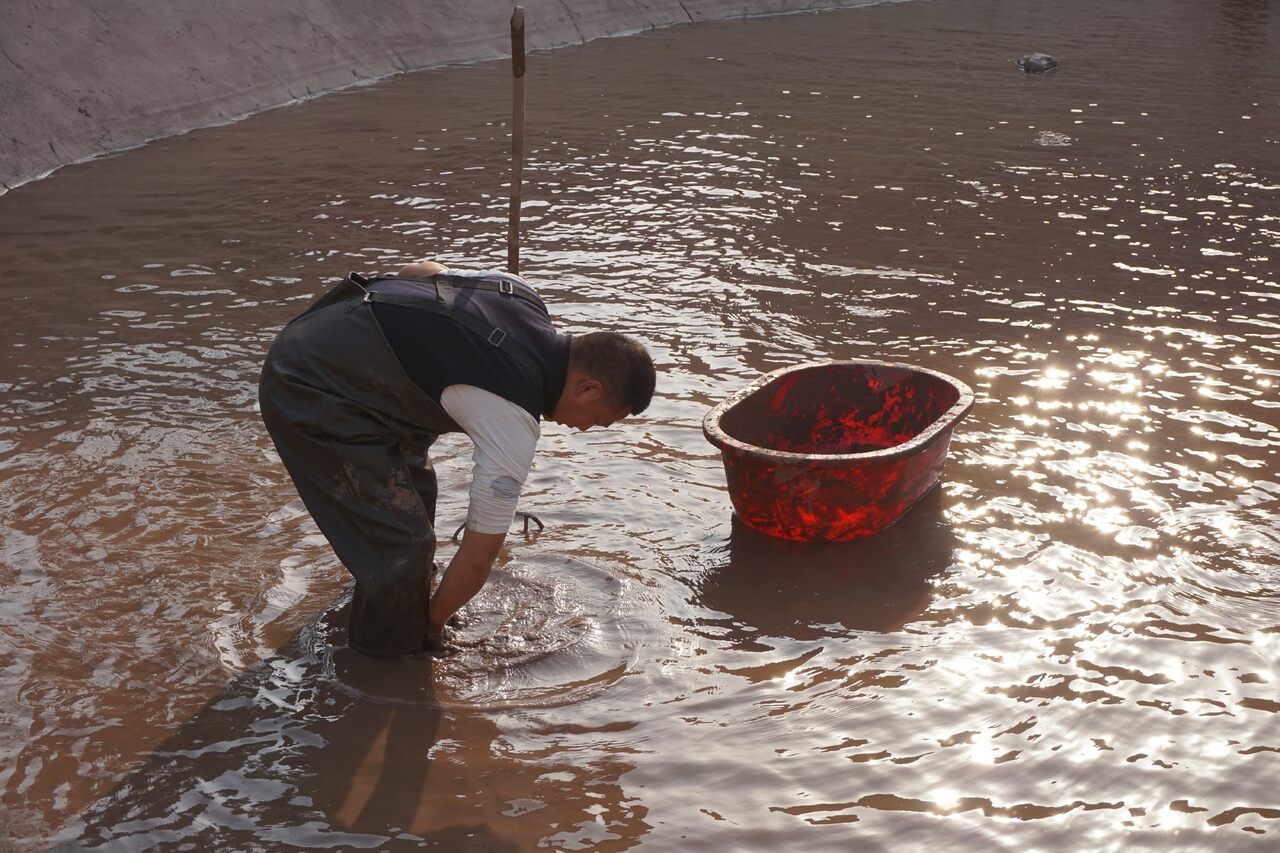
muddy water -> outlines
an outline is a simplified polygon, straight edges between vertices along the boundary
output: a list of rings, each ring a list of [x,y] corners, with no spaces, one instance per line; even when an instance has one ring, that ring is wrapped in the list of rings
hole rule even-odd
[[[431,256],[459,266],[502,264],[508,70],[499,64],[438,70],[340,94],[79,166],[0,197],[0,261],[8,272],[0,361],[0,848],[229,849],[625,850],[1074,849],[1274,849],[1280,828],[1280,520],[1280,66],[1280,11],[1265,2],[972,2],[907,2],[852,11],[680,28],[531,57],[526,268],[568,329],[627,328],[651,343],[662,372],[658,398],[634,424],[577,437],[549,426],[522,505],[549,523],[542,535],[515,535],[451,660],[365,663],[341,644],[344,575],[294,495],[254,412],[257,364],[281,325],[336,276]],[[818,357],[907,360],[969,381],[980,400],[956,436],[942,488],[882,537],[836,548],[764,541],[732,523],[719,459],[698,428],[705,409],[765,370]],[[440,446],[442,540],[464,517],[469,447],[454,440]],[[1009,61],[1034,49],[1059,55],[1060,72],[1025,78]]]

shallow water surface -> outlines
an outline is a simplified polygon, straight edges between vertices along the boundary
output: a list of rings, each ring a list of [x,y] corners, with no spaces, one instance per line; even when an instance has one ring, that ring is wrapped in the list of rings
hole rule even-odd
[[[461,267],[503,265],[509,69],[501,63],[433,70],[334,95],[68,169],[0,197],[0,259],[8,271],[0,381],[0,848],[588,850],[1113,849],[1274,849],[1280,828],[1280,520],[1280,103],[1280,11],[1266,1],[924,0],[841,12],[686,26],[531,57],[524,267],[567,330],[627,329],[649,342],[662,373],[653,407],[621,427],[576,436],[549,424],[521,506],[549,523],[541,535],[514,534],[451,659],[369,663],[343,647],[344,574],[297,499],[254,411],[258,364],[281,325],[337,277],[430,256]],[[979,402],[956,432],[942,486],[885,534],[852,544],[806,546],[765,539],[733,523],[718,455],[700,434],[704,412],[764,371],[813,358],[905,360],[969,382]],[[441,541],[464,518],[470,446],[454,437],[438,445]],[[1026,77],[1010,61],[1035,49],[1059,56],[1058,72]]]

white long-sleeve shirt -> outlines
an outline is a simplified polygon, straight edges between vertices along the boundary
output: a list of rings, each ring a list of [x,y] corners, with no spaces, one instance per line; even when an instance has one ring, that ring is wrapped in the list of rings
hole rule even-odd
[[[480,533],[504,533],[508,531],[515,513],[519,495],[531,467],[540,431],[540,423],[521,407],[496,394],[475,386],[459,384],[448,386],[441,395],[441,406],[473,441],[473,467],[466,527]]]

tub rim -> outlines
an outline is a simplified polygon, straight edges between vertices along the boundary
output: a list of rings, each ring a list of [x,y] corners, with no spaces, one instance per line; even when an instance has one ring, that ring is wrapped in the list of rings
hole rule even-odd
[[[761,375],[711,409],[703,418],[703,432],[708,441],[723,451],[729,450],[757,460],[788,464],[809,464],[820,462],[827,466],[856,467],[893,461],[916,455],[953,428],[972,408],[975,402],[973,391],[967,384],[945,373],[911,364],[873,359],[828,359],[780,368]],[[719,424],[726,413],[749,396],[776,379],[790,374],[830,366],[895,368],[929,375],[954,387],[960,393],[957,401],[913,438],[901,444],[879,450],[844,454],[810,454],[770,449],[747,443],[728,434]]]

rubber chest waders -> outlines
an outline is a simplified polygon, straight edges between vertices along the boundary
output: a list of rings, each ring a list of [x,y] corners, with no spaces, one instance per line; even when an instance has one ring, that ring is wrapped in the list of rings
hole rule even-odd
[[[439,434],[462,431],[440,405],[411,381],[387,342],[370,308],[373,302],[390,303],[450,317],[542,375],[535,358],[504,331],[454,306],[452,295],[458,286],[507,291],[502,283],[451,276],[436,277],[436,295],[379,294],[368,288],[381,279],[370,280],[353,273],[288,324],[270,348],[260,380],[259,397],[263,420],[304,504],[356,582],[348,626],[351,647],[373,656],[395,656],[420,652],[425,646],[430,579],[436,541],[434,519],[438,483],[427,453]]]

